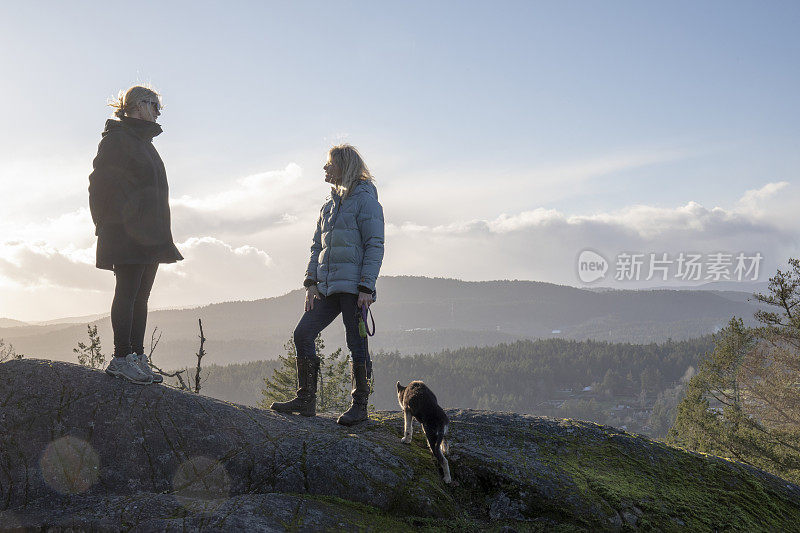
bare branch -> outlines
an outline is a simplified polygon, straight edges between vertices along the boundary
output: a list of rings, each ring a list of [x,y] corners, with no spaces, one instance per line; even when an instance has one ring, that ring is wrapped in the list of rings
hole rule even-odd
[[[198,319],[199,326],[200,332],[199,339],[200,337],[200,345],[199,350],[196,354],[197,358],[197,364],[195,378],[195,387],[194,392],[199,394],[201,387],[201,361],[204,355],[205,355],[204,344],[206,340],[204,336],[203,328],[201,319]]]
[[[157,346],[160,341],[162,334],[163,333],[158,331],[158,327],[154,327],[153,331],[151,335],[150,350],[149,349],[148,360],[152,366],[152,356]],[[158,337],[156,339],[156,332],[158,332]]]

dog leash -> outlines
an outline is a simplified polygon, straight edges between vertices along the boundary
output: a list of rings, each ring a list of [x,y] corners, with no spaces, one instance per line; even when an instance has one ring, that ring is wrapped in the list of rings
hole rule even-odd
[[[361,306],[361,310],[356,312],[358,323],[359,335],[363,340],[366,359],[367,377],[370,383],[370,388],[373,388],[374,378],[372,362],[369,352],[368,343],[368,337],[374,336],[376,327],[374,317],[369,306]],[[371,331],[367,324],[367,319],[370,318],[372,323]]]
[[[321,368],[321,358],[317,355],[316,369],[315,373],[316,373],[319,379],[319,389],[320,399],[321,405],[325,405],[324,402],[324,389],[323,374]]]
[[[362,306],[360,315],[359,320],[359,333],[362,338],[366,338],[368,336],[374,336],[375,332],[375,320],[370,307],[365,305],[366,306]],[[371,332],[367,322],[368,316],[371,320],[372,324]]]

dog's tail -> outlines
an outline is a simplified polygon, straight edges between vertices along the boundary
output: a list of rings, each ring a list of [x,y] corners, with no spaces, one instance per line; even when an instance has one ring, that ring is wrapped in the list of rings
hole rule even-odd
[[[446,424],[445,424],[442,433],[442,439],[440,445],[440,449],[443,454],[448,454],[449,449],[449,445],[445,439],[445,435],[447,434],[448,425]]]

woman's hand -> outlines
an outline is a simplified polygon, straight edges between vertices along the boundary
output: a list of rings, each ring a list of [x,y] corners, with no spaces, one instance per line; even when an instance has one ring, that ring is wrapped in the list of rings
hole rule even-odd
[[[359,309],[366,307],[369,307],[372,302],[372,294],[369,293],[359,292],[358,296],[357,305]]]
[[[315,299],[321,299],[320,294],[316,285],[312,285],[307,288],[305,303],[305,311],[309,311],[313,309]]]

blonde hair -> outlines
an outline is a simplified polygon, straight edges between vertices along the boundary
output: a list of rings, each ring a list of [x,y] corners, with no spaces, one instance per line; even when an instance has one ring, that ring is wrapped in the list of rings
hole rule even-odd
[[[122,118],[128,114],[133,108],[141,102],[146,100],[155,99],[161,108],[161,95],[151,88],[137,85],[131,87],[126,91],[120,91],[116,97],[108,105],[116,110],[112,113],[118,118]]]
[[[341,170],[342,175],[340,184],[337,185],[337,190],[342,197],[346,197],[355,185],[360,181],[367,181],[372,182],[374,179],[356,148],[348,144],[342,144],[332,147],[329,151],[329,160],[335,164],[337,168]]]

